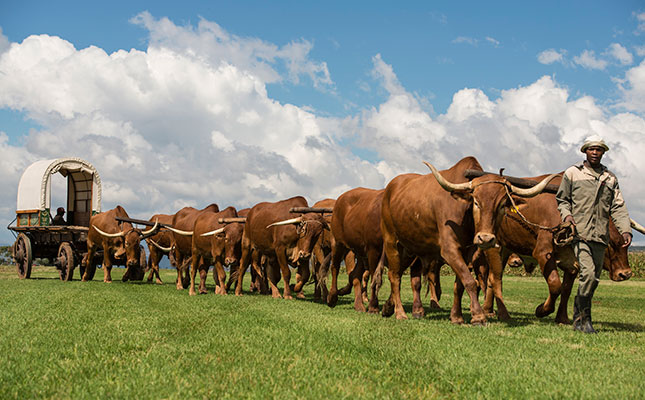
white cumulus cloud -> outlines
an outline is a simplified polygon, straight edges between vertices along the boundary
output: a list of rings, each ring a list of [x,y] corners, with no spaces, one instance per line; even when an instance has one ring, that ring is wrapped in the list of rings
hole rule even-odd
[[[645,114],[645,61],[642,61],[641,64],[628,70],[625,75],[625,79],[619,80],[619,87],[623,96],[623,101],[619,104],[626,109],[632,111],[640,112]]]
[[[607,51],[610,55],[617,60],[620,65],[629,65],[633,63],[633,55],[623,46],[617,43],[612,43]]]
[[[603,70],[607,67],[608,63],[607,61],[596,57],[595,52],[591,50],[585,50],[579,55],[574,57],[574,62],[579,65],[587,69]]]
[[[552,64],[556,62],[563,63],[566,52],[562,50],[558,51],[554,49],[547,49],[538,54],[537,58],[540,63],[545,64]]]

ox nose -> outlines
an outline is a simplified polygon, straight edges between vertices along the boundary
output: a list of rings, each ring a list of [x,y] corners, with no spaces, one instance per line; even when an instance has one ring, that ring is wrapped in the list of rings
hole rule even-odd
[[[512,268],[518,268],[522,266],[523,265],[523,261],[522,259],[518,257],[519,258],[514,258],[508,261],[508,265]]]
[[[494,246],[496,242],[496,236],[491,233],[486,233],[480,232],[475,235],[473,242],[473,243],[479,247],[483,249],[488,249]]]
[[[622,281],[630,279],[632,275],[632,272],[630,271],[623,271],[625,272],[620,272],[616,275],[618,276],[618,281]]]

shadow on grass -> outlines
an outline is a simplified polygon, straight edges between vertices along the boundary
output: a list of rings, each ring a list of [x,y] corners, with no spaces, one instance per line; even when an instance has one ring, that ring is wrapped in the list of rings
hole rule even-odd
[[[599,332],[606,331],[612,331],[617,332],[615,331],[623,332],[621,331],[638,332],[644,332],[645,328],[643,325],[636,323],[611,322],[596,321],[594,325],[600,326]],[[612,329],[605,329],[610,328]]]

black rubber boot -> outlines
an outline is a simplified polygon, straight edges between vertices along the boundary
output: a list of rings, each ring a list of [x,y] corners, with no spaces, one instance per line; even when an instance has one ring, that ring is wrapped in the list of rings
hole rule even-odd
[[[581,308],[579,303],[580,299],[580,296],[576,296],[574,299],[573,320],[573,330],[576,330],[581,331],[582,322],[581,313]]]
[[[580,298],[579,305],[581,309],[580,311],[581,315],[581,325],[579,330],[584,333],[593,334],[597,333],[595,329],[594,329],[592,325],[591,312],[591,297],[587,297],[579,296]]]

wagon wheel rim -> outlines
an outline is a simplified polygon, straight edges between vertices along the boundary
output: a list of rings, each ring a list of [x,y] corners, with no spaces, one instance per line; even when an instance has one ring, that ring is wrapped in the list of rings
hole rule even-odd
[[[14,256],[16,264],[16,268],[18,275],[21,279],[29,279],[30,277],[33,258],[32,257],[32,252],[31,241],[28,236],[23,233],[20,233],[15,243],[15,249]]]
[[[59,271],[60,279],[63,281],[68,281],[72,280],[75,265],[74,254],[72,248],[70,244],[65,242],[60,245],[58,252]]]

